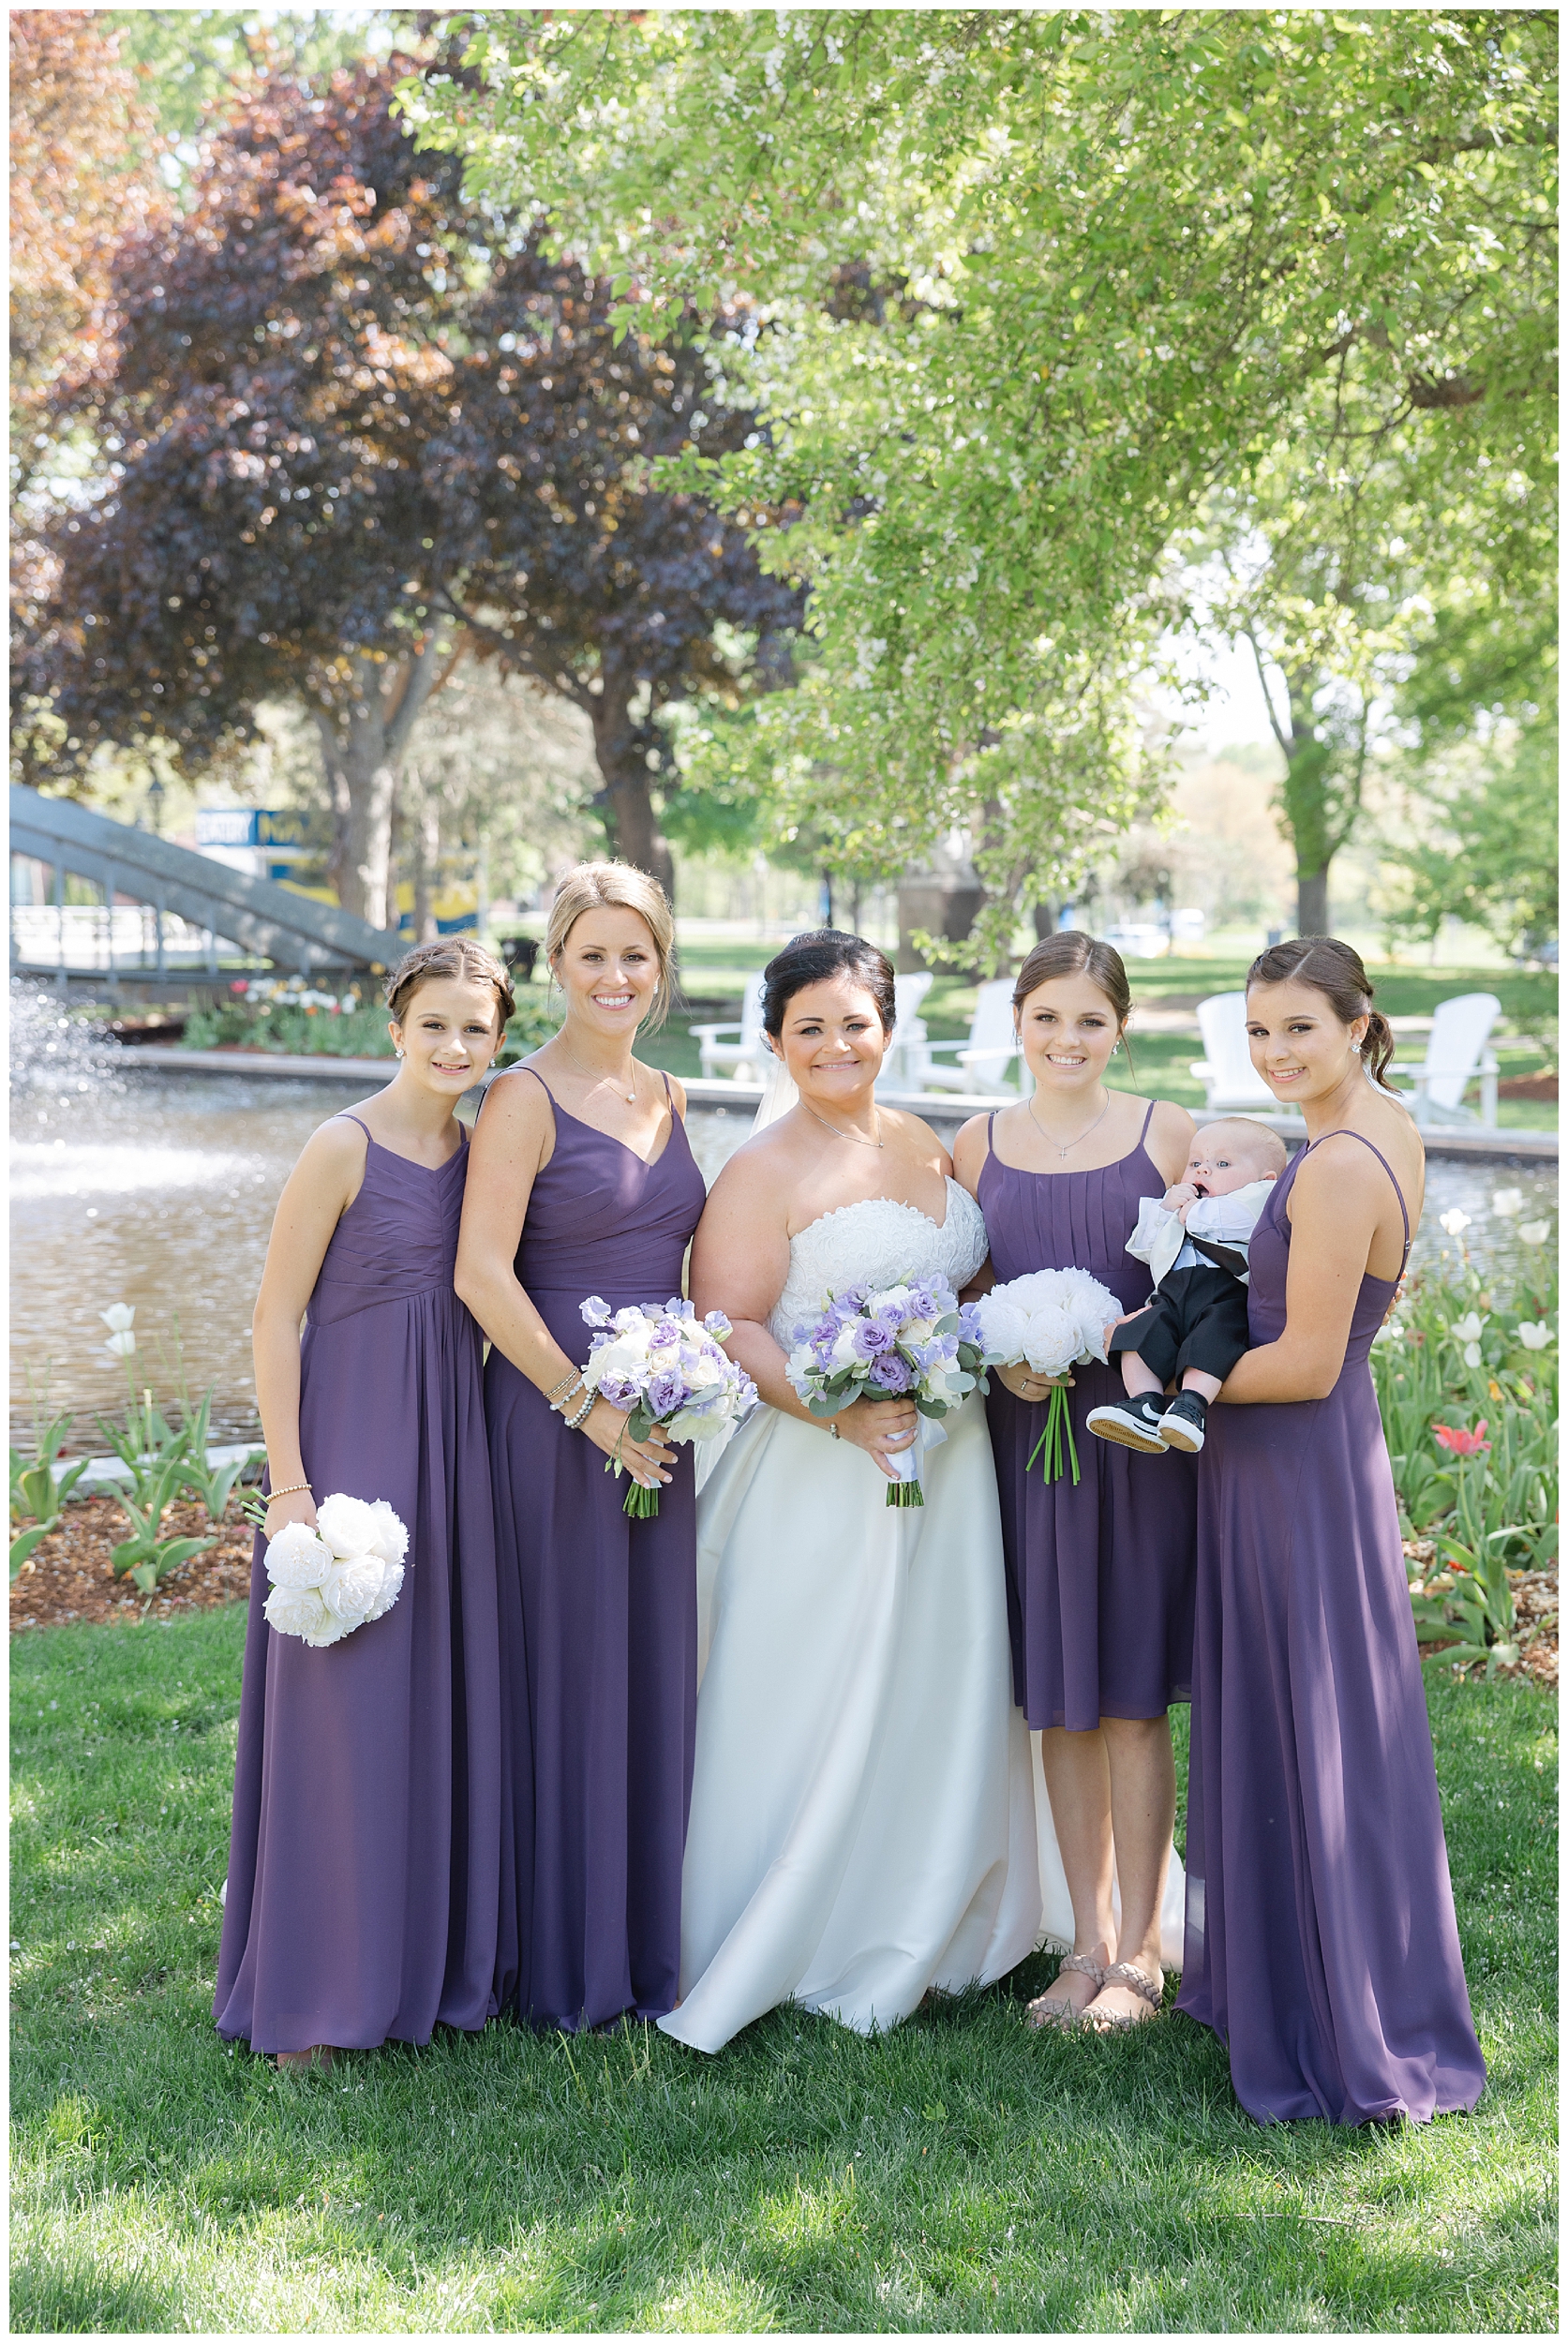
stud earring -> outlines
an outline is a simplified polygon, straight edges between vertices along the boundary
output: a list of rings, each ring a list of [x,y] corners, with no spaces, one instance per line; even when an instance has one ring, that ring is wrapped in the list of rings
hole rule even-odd
[[[402,1060],[405,1055],[405,1050],[401,1047],[397,1047],[395,1051],[396,1059]]]

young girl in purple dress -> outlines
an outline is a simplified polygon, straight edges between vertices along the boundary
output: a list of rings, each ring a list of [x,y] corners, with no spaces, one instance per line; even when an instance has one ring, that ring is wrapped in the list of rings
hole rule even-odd
[[[514,1002],[505,971],[488,951],[456,937],[411,952],[387,981],[397,1074],[380,1094],[323,1124],[308,1142],[279,1199],[253,1321],[257,1394],[268,1455],[267,1527],[257,1542],[244,1668],[231,1854],[215,2007],[218,2030],[289,2066],[329,2064],[335,2048],[427,2041],[437,2022],[475,2031],[492,2015],[500,1837],[496,1582],[478,1330],[452,1286],[469,1149],[455,1107],[490,1065]],[[389,1611],[325,1649],[272,1630],[265,1618],[264,1545],[288,1522],[315,1523],[317,1500],[336,1492],[389,1503],[410,1532],[402,1591]]]
[[[1161,1923],[1176,1798],[1168,1706],[1187,1697],[1190,1661],[1196,1491],[1192,1459],[1136,1455],[1088,1435],[1088,1410],[1122,1395],[1119,1371],[1094,1364],[1067,1378],[1081,1477],[1048,1482],[1029,1462],[1044,1425],[1050,1380],[1020,1366],[994,1371],[988,1409],[1001,1503],[1017,1701],[1040,1737],[1042,1768],[1072,1906],[1075,1943],[1051,1992],[1030,2006],[1034,2024],[1117,2028],[1150,2017],[1162,1995]],[[965,1124],[954,1146],[955,1175],[982,1206],[996,1282],[1045,1268],[1083,1267],[1110,1288],[1130,1312],[1149,1299],[1148,1269],[1126,1252],[1143,1197],[1160,1197],[1182,1175],[1194,1123],[1180,1107],[1106,1088],[1103,1077],[1131,1006],[1124,965],[1113,947],[1070,930],[1043,940],[1026,959],[1014,989],[1014,1011],[1033,1093],[1023,1101]]]
[[[1264,952],[1249,971],[1247,1002],[1251,1059],[1277,1098],[1302,1113],[1309,1141],[1274,1188],[1250,1243],[1249,1349],[1223,1384],[1201,1463],[1198,1597],[1188,1816],[1187,1941],[1180,2007],[1227,2042],[1236,2096],[1262,2121],[1317,2117],[1346,2125],[1471,2109],[1486,2075],[1469,2007],[1392,1476],[1367,1356],[1396,1295],[1425,1191],[1422,1140],[1404,1107],[1379,1084],[1394,1046],[1357,954],[1337,939],[1298,938]]]
[[[486,1392],[501,1589],[500,1634],[509,1805],[498,1973],[500,1999],[533,2024],[568,2030],[669,2011],[679,1992],[680,1873],[692,1780],[696,1679],[695,1495],[692,1449],[630,1438],[626,1414],[586,1390],[580,1372],[590,1340],[580,1305],[596,1295],[615,1309],[679,1295],[684,1255],[706,1200],[705,1185],[686,1141],[681,1087],[633,1056],[637,1029],[668,1003],[674,921],[658,883],[624,863],[581,865],[560,882],[545,944],[567,1012],[559,1035],[493,1084],[477,1126],[458,1261],[458,1288],[491,1339]],[[655,1516],[629,1519],[614,1464],[660,1496]]]

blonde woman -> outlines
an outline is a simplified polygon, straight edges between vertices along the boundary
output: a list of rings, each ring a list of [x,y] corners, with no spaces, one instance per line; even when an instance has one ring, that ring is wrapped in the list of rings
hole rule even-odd
[[[678,1994],[680,1873],[691,1779],[696,1674],[694,1489],[691,1451],[629,1438],[626,1415],[581,1384],[590,1337],[579,1306],[596,1294],[614,1309],[679,1294],[683,1257],[705,1202],[705,1185],[687,1144],[681,1087],[633,1055],[638,1029],[662,1018],[670,993],[674,923],[658,883],[630,865],[582,864],[561,879],[548,924],[545,949],[566,1007],[561,1030],[530,1059],[494,1082],[476,1127],[458,1254],[456,1288],[491,1340],[486,1395],[501,1593],[502,1694],[509,1719],[510,1878],[503,1881],[499,1995],[530,2023],[568,2030],[669,2011]],[[625,1479],[606,1470],[611,1460],[661,1496],[656,1516],[628,1519]]]

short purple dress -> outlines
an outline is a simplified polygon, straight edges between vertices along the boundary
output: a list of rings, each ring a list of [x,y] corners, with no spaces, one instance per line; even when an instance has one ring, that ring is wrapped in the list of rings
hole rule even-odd
[[[993,1375],[988,1410],[1001,1506],[1016,1698],[1032,1728],[1097,1729],[1102,1717],[1153,1719],[1189,1695],[1195,1570],[1196,1459],[1175,1455],[1143,1456],[1087,1433],[1084,1419],[1091,1409],[1124,1395],[1119,1366],[1092,1364],[1074,1369],[1075,1385],[1068,1396],[1082,1480],[1074,1486],[1068,1466],[1053,1484],[1027,1463],[1045,1424],[1046,1403],[1021,1403]],[[1124,1312],[1142,1306],[1151,1292],[1147,1265],[1126,1252],[1143,1196],[1163,1196],[1169,1184],[1145,1150],[1152,1101],[1135,1149],[1113,1165],[1080,1172],[1036,1173],[1008,1166],[993,1152],[991,1116],[978,1189],[997,1283],[1044,1268],[1085,1269],[1116,1294]]]
[[[696,1681],[695,1493],[692,1446],[680,1445],[655,1517],[633,1521],[622,1509],[629,1483],[580,1432],[571,1432],[533,1383],[493,1346],[485,1375],[501,1590],[501,1673],[509,1739],[507,1847],[499,1962],[499,1997],[532,2025],[575,2031],[632,2013],[653,2019],[672,2009],[679,1992],[680,1878],[693,1772]],[[596,1294],[614,1309],[679,1295],[683,1259],[707,1197],[678,1112],[662,1153],[649,1165],[622,1143],[572,1115],[553,1099],[555,1149],[532,1186],[515,1261],[516,1276],[569,1358],[585,1362],[590,1338],[579,1304]]]
[[[1351,2125],[1473,2108],[1486,2080],[1463,1975],[1431,1744],[1392,1478],[1367,1354],[1397,1283],[1363,1276],[1343,1368],[1323,1400],[1214,1407],[1201,1463],[1200,1558],[1187,1830],[1186,1963],[1178,2006],[1227,2041],[1236,2097],[1259,2121],[1313,2118]],[[1285,1208],[1305,1150],[1275,1186],[1250,1243],[1249,1336],[1257,1347],[1283,1333],[1291,1232]]]
[[[300,1423],[302,1458],[318,1500],[335,1492],[389,1501],[411,1533],[402,1589],[391,1611],[323,1650],[271,1630],[262,1612],[269,1587],[257,1537],[242,1685],[231,1851],[215,2002],[217,2031],[264,2052],[427,2042],[437,2022],[476,2031],[492,2016],[501,1834],[496,1576],[478,1328],[453,1291],[468,1145],[439,1169],[385,1150],[368,1132],[364,1179],[327,1246],[302,1335]]]

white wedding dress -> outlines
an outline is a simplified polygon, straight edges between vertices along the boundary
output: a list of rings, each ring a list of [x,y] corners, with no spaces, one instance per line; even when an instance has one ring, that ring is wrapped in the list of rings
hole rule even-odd
[[[921,1458],[923,1508],[889,1508],[886,1479],[863,1452],[764,1405],[739,1431],[714,1467],[698,1500],[699,1669],[694,1783],[683,1873],[680,2006],[658,2022],[672,2037],[709,2052],[788,1998],[863,2032],[896,2023],[933,1987],[952,1991],[1004,1976],[1046,1937],[1071,1943],[1071,1914],[1044,1791],[1012,1686],[996,1483],[982,1399],[973,1394]],[[942,1273],[959,1289],[986,1258],[984,1223],[973,1199],[949,1178],[945,1223],[890,1200],[868,1200],[825,1215],[791,1241],[788,1280],[769,1322],[783,1348],[832,1288]]]

